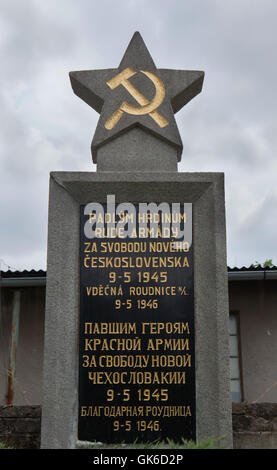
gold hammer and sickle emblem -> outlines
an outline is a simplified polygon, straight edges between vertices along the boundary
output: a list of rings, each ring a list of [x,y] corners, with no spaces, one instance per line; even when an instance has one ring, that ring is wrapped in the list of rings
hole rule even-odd
[[[135,75],[137,72],[128,67],[111,79],[105,83],[113,90],[121,85],[133,96],[140,105],[140,107],[131,105],[123,101],[118,110],[114,112],[105,124],[105,128],[109,130],[113,129],[120,119],[124,112],[134,115],[144,115],[149,114],[154,121],[161,127],[164,127],[168,125],[168,121],[156,110],[163,101],[165,94],[165,88],[163,83],[157,76],[150,72],[142,70],[139,71],[147,76],[154,84],[156,90],[156,94],[151,102],[142,94],[136,89],[128,79]]]

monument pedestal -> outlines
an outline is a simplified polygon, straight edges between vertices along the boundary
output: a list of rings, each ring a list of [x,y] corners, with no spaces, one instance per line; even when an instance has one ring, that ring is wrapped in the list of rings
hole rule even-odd
[[[77,442],[78,412],[79,313],[80,256],[80,205],[94,201],[102,203],[106,202],[107,194],[115,194],[116,203],[128,201],[135,203],[142,201],[147,202],[181,202],[192,203],[193,211],[193,242],[194,264],[196,405],[196,430],[197,440],[204,438],[225,436],[224,444],[227,448],[232,446],[232,431],[229,366],[228,319],[228,296],[226,251],[224,188],[224,175],[220,173],[177,173],[107,172],[93,173],[53,172],[50,178],[49,226],[45,337],[44,382],[42,416],[42,448],[74,448]]]

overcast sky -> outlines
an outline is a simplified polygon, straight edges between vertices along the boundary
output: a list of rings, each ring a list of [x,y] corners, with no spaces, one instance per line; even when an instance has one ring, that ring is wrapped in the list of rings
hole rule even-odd
[[[276,103],[277,63],[277,4],[276,0],[70,0],[0,0],[0,57],[1,61],[0,84],[0,214],[1,218],[0,247],[1,269],[46,269],[46,257],[49,171],[96,171],[91,161],[90,146],[99,115],[73,94],[68,75],[69,71],[117,67],[134,32],[139,30],[157,67],[206,71],[202,93],[195,98],[176,115],[184,149],[179,171],[201,172],[216,171],[225,172],[225,186],[228,266],[241,266],[270,259],[277,265],[277,194],[276,177],[277,169],[276,152],[277,144]]]

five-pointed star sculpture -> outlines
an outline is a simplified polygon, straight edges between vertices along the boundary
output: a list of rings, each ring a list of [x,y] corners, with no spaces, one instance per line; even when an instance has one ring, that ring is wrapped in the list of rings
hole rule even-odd
[[[182,150],[182,143],[174,116],[184,105],[201,92],[205,72],[199,71],[189,71],[162,69],[157,69],[140,34],[136,32],[133,36],[123,57],[118,69],[111,69],[69,72],[73,92],[98,112],[100,116],[91,146],[93,161],[97,163],[97,149],[109,141],[116,138],[121,134],[136,126],[163,140],[176,148],[178,158],[180,162]]]

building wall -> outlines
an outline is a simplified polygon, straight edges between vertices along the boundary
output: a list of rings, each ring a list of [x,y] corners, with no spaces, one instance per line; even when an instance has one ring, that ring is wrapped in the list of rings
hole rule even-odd
[[[277,364],[276,360],[277,356],[277,282],[272,280],[260,281],[233,281],[229,282],[229,297],[230,311],[237,311],[239,316],[240,344],[241,360],[242,382],[242,399],[250,403],[255,401],[262,402],[277,402]]]
[[[21,289],[19,328],[18,345],[16,353],[16,373],[14,383],[14,405],[37,405],[41,404],[42,398],[42,378],[44,335],[45,290],[45,287],[26,287]],[[11,335],[11,326],[13,295],[13,290],[10,288],[2,288],[1,296],[2,298],[2,306],[1,313],[2,319],[0,333],[0,341],[2,345],[0,349],[0,404],[6,404],[6,397],[8,386],[8,375]]]

